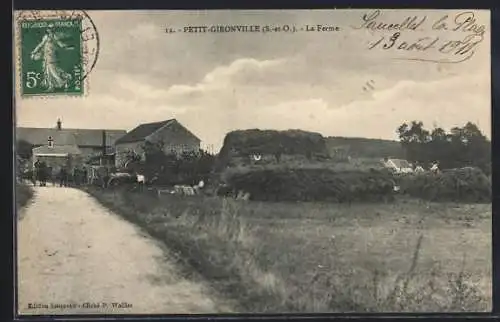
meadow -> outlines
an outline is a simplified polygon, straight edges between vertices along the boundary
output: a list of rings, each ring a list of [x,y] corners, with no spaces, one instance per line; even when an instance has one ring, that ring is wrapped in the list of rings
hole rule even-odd
[[[158,195],[153,191],[135,192],[125,187],[105,190],[94,187],[85,187],[87,191],[103,204],[127,220],[136,224],[153,237],[161,241],[181,258],[188,275],[190,270],[202,275],[212,285],[215,292],[235,301],[235,310],[239,312],[261,313],[306,312],[451,312],[491,310],[492,271],[491,266],[491,204],[435,203],[401,196],[391,203],[338,204],[315,202],[267,202],[245,201],[205,196]]]

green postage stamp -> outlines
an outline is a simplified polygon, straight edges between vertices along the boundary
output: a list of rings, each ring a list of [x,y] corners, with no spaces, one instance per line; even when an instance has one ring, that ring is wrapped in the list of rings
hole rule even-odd
[[[82,49],[82,19],[55,19],[53,20],[27,20],[19,22],[20,38],[21,92],[22,96],[47,95],[65,94],[80,95],[84,93]]]

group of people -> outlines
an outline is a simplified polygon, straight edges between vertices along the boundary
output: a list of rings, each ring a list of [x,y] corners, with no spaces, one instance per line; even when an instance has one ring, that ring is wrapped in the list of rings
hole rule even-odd
[[[56,185],[56,181],[58,181],[60,187],[64,186],[68,186],[70,181],[76,186],[86,183],[87,179],[87,171],[84,167],[80,168],[75,166],[71,171],[68,166],[64,165],[58,168],[49,167],[45,161],[37,160],[34,165],[33,178],[33,184],[36,186],[38,180],[40,186],[46,186],[49,179],[52,183],[52,185]]]
[[[436,174],[439,173],[440,169],[439,168],[439,163],[440,162],[436,161],[434,162],[433,162],[430,168],[430,170],[431,172]],[[414,172],[417,173],[424,173],[425,171],[425,170],[422,166],[422,165],[417,162],[415,166]]]

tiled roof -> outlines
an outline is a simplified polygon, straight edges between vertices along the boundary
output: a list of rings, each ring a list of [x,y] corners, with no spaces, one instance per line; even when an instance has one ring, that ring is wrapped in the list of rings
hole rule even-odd
[[[73,154],[73,155],[77,154],[81,154],[80,150],[77,146],[73,145],[55,145],[52,147],[48,147],[46,144],[45,146],[41,146],[33,149],[33,153],[34,155],[43,154]]]
[[[400,168],[409,168],[411,167],[408,161],[400,159],[390,159],[390,160],[394,165],[395,167]]]
[[[142,141],[143,140],[150,135],[161,128],[174,121],[174,119],[170,119],[165,121],[149,123],[142,124],[138,126],[119,139],[116,143],[126,143]]]
[[[34,145],[47,145],[49,136],[50,138],[51,136],[55,145],[66,145],[89,146],[102,146],[102,130],[98,129],[60,129],[60,130],[53,128],[36,128],[18,127],[16,130],[16,139],[26,141]],[[126,130],[106,130],[106,145],[109,146],[114,145],[117,139],[118,139],[126,134]]]
[[[173,125],[171,124],[176,124],[181,127],[190,135],[199,140],[198,138],[187,129],[180,124],[176,119],[169,119],[169,120],[158,122],[148,123],[142,124],[138,126],[116,141],[115,144],[137,142],[145,140],[147,137],[163,127]]]

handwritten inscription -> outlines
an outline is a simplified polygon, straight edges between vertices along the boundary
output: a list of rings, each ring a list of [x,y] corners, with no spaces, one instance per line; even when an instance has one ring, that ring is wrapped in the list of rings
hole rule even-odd
[[[356,26],[352,26],[353,29],[366,29],[376,32],[381,32],[376,40],[368,44],[368,49],[371,50],[379,49],[385,51],[412,52],[431,52],[441,56],[437,58],[404,57],[399,59],[423,61],[442,63],[459,63],[470,59],[474,54],[479,45],[484,39],[484,35],[486,31],[486,25],[479,23],[473,11],[462,12],[454,16],[446,14],[429,24],[425,24],[430,20],[425,16],[409,16],[398,22],[387,22],[381,19],[381,10],[376,10],[365,14],[361,17],[362,22]],[[426,31],[433,34],[432,35],[416,38],[407,36],[418,31]],[[392,34],[384,34],[384,32],[392,32]]]
[[[486,30],[485,25],[479,24],[473,12],[463,12],[457,15],[456,15],[452,22],[450,22],[450,17],[447,15],[443,16],[432,25],[432,30],[449,30],[463,32],[471,33],[483,36]]]
[[[376,10],[362,16],[363,23],[359,26],[353,26],[353,29],[368,29],[374,31],[395,31],[412,30],[416,30],[424,23],[427,18],[426,16],[421,17],[417,16],[407,17],[402,21],[398,23],[389,23],[382,21],[377,20],[381,14],[381,10]]]

